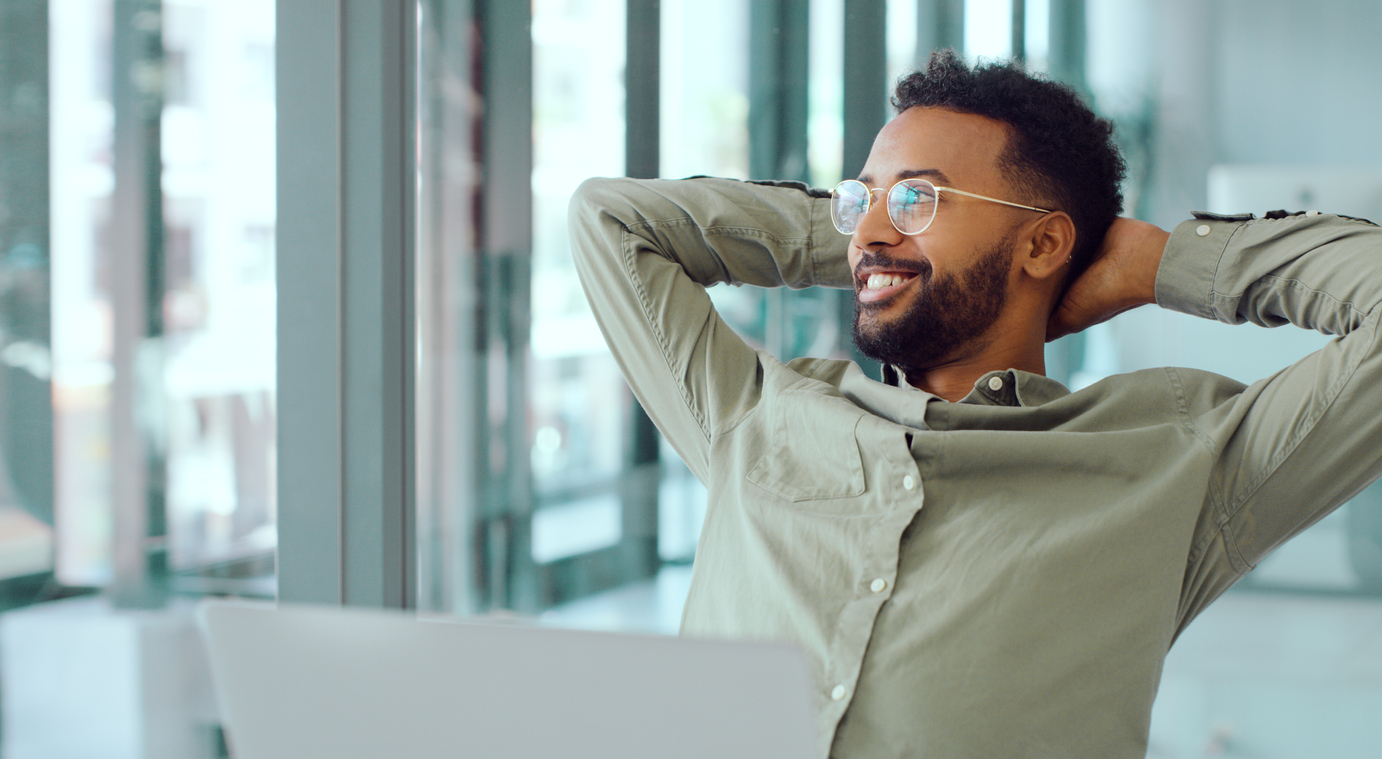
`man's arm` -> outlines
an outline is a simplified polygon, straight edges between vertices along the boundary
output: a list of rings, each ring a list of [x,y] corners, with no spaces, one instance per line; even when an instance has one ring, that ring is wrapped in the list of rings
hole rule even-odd
[[[1232,324],[1247,322],[1270,327],[1289,324],[1340,337],[1322,349],[1238,393],[1220,397],[1194,383],[1180,384],[1187,421],[1217,457],[1212,482],[1213,517],[1229,559],[1242,573],[1274,548],[1350,498],[1382,473],[1382,347],[1379,342],[1382,295],[1382,229],[1370,223],[1327,215],[1252,220],[1203,218],[1183,223],[1170,235],[1149,225],[1122,219],[1112,227],[1096,264],[1076,283],[1052,322],[1053,335],[1096,323],[1148,299],[1148,266],[1157,261],[1151,294],[1162,307]]]
[[[574,194],[570,209],[571,236],[578,273],[606,340],[640,402],[698,478],[707,478],[709,445],[716,433],[737,422],[757,405],[761,384],[760,356],[734,333],[714,310],[704,288],[717,283],[747,284],[765,287],[849,286],[850,278],[845,252],[848,240],[832,228],[828,198],[799,186],[767,185],[701,177],[689,180],[590,179]]]

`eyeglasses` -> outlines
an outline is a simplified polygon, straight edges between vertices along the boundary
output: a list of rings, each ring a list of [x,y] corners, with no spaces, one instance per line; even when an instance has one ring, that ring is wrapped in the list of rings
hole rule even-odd
[[[1051,213],[1045,210],[946,187],[939,187],[924,179],[911,178],[900,181],[886,191],[886,206],[889,218],[894,227],[904,235],[917,235],[926,230],[935,218],[939,193],[946,192],[1042,213]],[[870,189],[859,180],[845,180],[835,187],[831,195],[831,211],[833,224],[843,234],[854,234],[861,220],[871,208],[873,193],[883,188]]]

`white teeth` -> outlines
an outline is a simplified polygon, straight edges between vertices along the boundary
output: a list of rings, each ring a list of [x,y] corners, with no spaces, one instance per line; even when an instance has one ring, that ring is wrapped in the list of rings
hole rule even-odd
[[[877,290],[900,284],[904,281],[904,277],[893,274],[886,274],[876,273],[869,276],[866,282],[866,289]]]

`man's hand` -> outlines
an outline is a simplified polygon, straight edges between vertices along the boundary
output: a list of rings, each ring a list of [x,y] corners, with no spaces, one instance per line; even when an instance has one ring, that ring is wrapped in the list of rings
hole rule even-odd
[[[1050,341],[1068,334],[1078,332],[1137,306],[1155,302],[1155,280],[1163,251],[1170,234],[1152,224],[1121,216],[1113,222],[1088,269],[1073,282],[1048,322],[1046,339]]]

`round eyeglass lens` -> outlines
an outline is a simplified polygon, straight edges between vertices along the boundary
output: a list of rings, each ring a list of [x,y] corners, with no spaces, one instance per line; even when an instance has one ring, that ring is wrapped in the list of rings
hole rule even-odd
[[[870,199],[870,194],[866,186],[856,180],[844,180],[832,191],[831,204],[832,220],[837,230],[844,234],[852,234],[857,228],[860,220],[867,211]]]
[[[929,181],[918,179],[908,179],[894,185],[888,193],[887,202],[889,216],[896,228],[905,235],[916,235],[925,230],[934,218],[936,210],[936,188]]]

